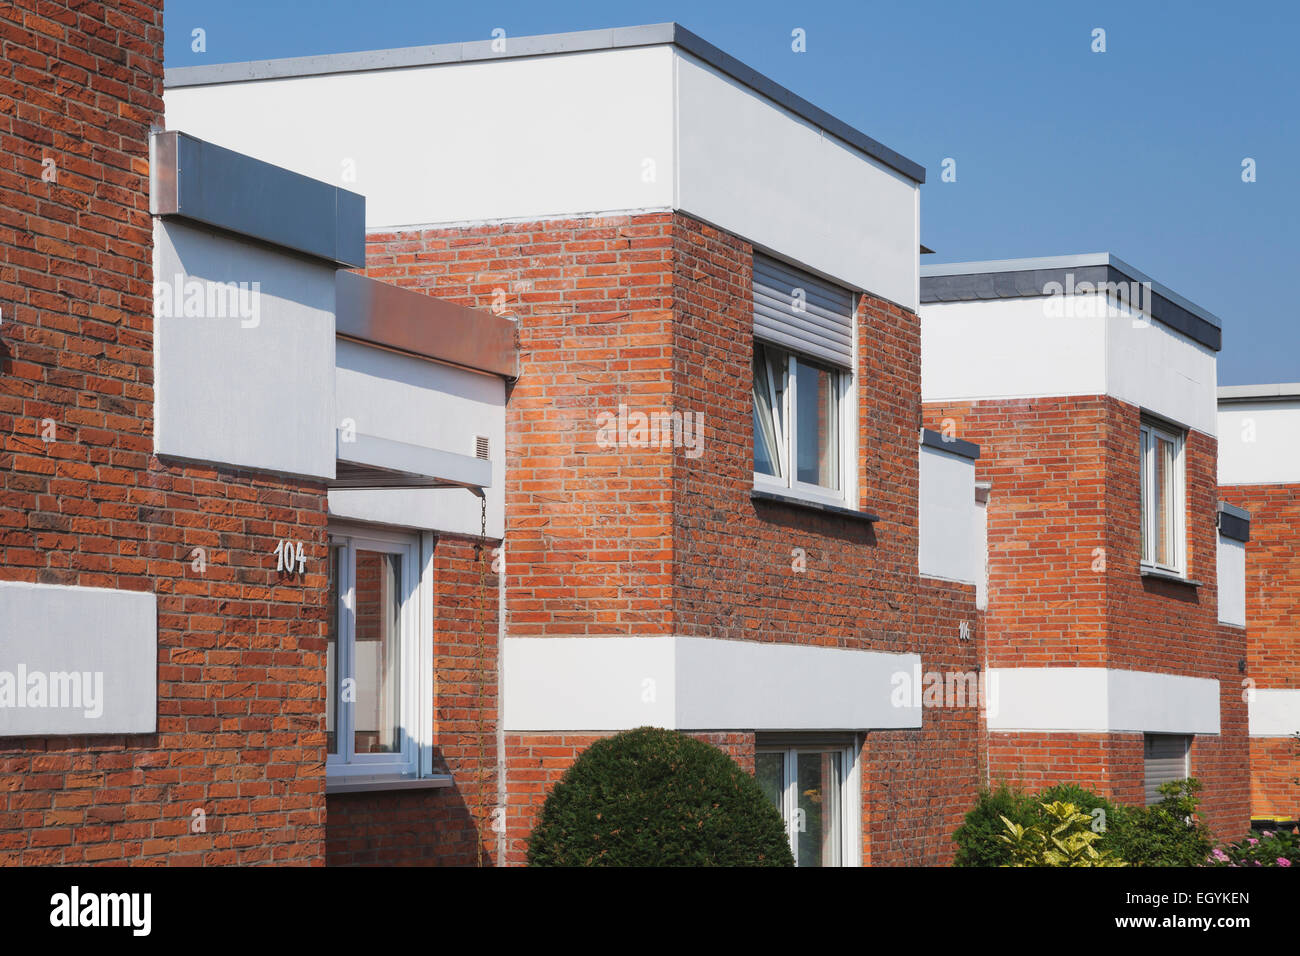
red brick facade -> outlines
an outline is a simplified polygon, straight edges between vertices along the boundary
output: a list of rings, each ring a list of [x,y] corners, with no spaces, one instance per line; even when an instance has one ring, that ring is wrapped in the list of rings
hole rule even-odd
[[[1188,575],[1196,586],[1140,576],[1139,409],[1116,399],[1098,396],[926,404],[926,425],[981,445],[976,479],[992,483],[988,506],[989,600],[981,619],[991,667],[1093,667],[1170,673],[1218,680],[1221,686],[1220,735],[1194,738],[1191,770],[1204,784],[1202,810],[1208,822],[1224,837],[1234,836],[1246,826],[1246,708],[1239,692],[1239,663],[1247,657],[1243,631],[1217,624],[1216,442],[1198,431],[1189,431],[1184,450]],[[1059,781],[1091,785],[1124,802],[1143,802],[1141,734],[995,733],[989,741],[990,775],[1036,787]]]
[[[860,303],[859,434],[859,501],[883,520],[870,526],[806,510],[752,501],[752,248],[745,242],[681,214],[642,215],[371,235],[368,275],[465,304],[514,312],[520,321],[522,373],[511,394],[507,415],[507,616],[510,635],[681,635],[922,653],[928,669],[975,670],[974,644],[958,640],[960,620],[974,621],[973,589],[921,579],[917,571],[917,430],[919,426],[919,322],[915,314],[865,295]],[[977,781],[973,709],[926,711],[924,730],[869,733],[862,751],[864,862],[939,863],[952,856],[949,836],[972,801]],[[506,862],[519,862],[543,795],[592,737],[568,734],[508,734]],[[645,411],[703,412],[704,453],[692,458],[681,448],[602,448],[597,440],[599,413],[616,413],[620,403]],[[745,766],[752,764],[753,733],[728,735],[728,748]],[[795,547],[806,553],[806,572],[791,570]]]
[[[1222,499],[1251,512],[1250,540],[1246,545],[1246,631],[1249,648],[1249,675],[1257,689],[1300,689],[1300,591],[1300,485],[1294,484],[1229,485],[1218,489]],[[1251,812],[1255,818],[1300,820],[1300,737],[1251,738]]]
[[[148,209],[148,132],[162,117],[162,3],[127,2],[113,7],[51,2],[40,13],[0,12],[6,59],[4,96],[21,108],[0,113],[0,150],[8,159],[3,178],[0,375],[0,578],[38,583],[154,591],[158,597],[158,733],[147,735],[0,739],[0,863],[166,862],[173,863],[323,862],[323,677],[325,510],[324,487],[233,470],[160,461],[153,457],[152,225]],[[280,539],[300,540],[312,563],[302,577],[277,572],[273,550]]]

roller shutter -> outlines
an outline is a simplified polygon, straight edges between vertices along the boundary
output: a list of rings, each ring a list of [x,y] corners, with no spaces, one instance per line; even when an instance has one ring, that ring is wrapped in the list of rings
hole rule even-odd
[[[1160,734],[1146,734],[1144,738],[1145,795],[1147,806],[1156,803],[1162,798],[1157,789],[1163,783],[1185,779],[1188,775],[1188,755],[1191,737]]]
[[[851,292],[781,262],[756,254],[753,267],[754,333],[757,338],[840,367],[851,368],[853,363],[853,321],[854,297]],[[799,300],[803,307],[796,310]],[[797,295],[796,290],[802,290],[802,296]]]

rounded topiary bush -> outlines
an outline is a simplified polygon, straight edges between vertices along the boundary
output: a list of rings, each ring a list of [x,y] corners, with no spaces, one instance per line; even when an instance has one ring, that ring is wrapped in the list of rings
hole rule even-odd
[[[756,781],[719,749],[676,732],[647,727],[625,732],[594,743],[577,759],[548,797],[528,843],[528,863],[535,866],[793,866],[793,860],[781,816],[766,798]]]

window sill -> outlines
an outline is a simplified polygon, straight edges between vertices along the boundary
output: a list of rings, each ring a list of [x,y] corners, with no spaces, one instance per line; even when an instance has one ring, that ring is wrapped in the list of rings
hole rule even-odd
[[[870,523],[881,520],[877,515],[815,500],[790,494],[783,494],[755,488],[750,491],[751,500],[760,501],[819,511],[827,514]]]
[[[454,784],[451,775],[439,775],[427,777],[415,777],[400,775],[358,775],[336,777],[332,779],[327,778],[326,787],[326,794],[406,790],[418,790],[450,787]]]
[[[1149,578],[1187,585],[1193,587],[1199,587],[1203,586],[1203,582],[1187,578],[1172,572],[1151,568],[1142,567],[1140,571],[1141,576],[1145,578]]]

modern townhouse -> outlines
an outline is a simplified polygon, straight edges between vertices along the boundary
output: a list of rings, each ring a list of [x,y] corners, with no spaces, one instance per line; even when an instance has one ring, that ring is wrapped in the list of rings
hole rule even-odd
[[[594,738],[644,724],[678,728],[717,743],[758,776],[788,820],[800,865],[942,862],[951,855],[950,835],[975,795],[977,705],[924,708],[923,672],[974,678],[974,448],[920,442],[920,330],[916,313],[920,167],[771,82],[676,24],[168,71],[167,124],[318,178],[346,181],[367,198],[367,275],[432,296],[511,316],[519,323],[520,372],[507,401],[501,653],[498,744],[464,772],[497,787],[498,804],[474,807],[491,858],[516,864],[546,790]],[[444,836],[404,830],[396,855]]]
[[[980,653],[998,690],[996,712],[987,714],[987,776],[1036,787],[1061,780],[1096,787],[1125,803],[1153,802],[1160,782],[1191,775],[1203,782],[1202,811],[1217,834],[1235,839],[1247,824],[1246,641],[1237,606],[1244,578],[1241,562],[1218,560],[1239,532],[1218,526],[1216,363],[1222,332],[1218,319],[1112,255],[1104,254],[925,266],[921,278],[923,383],[926,423],[946,436],[976,442],[987,558],[986,604],[981,615]]]
[[[1150,280],[1110,256],[919,269],[919,193],[925,170],[674,24],[163,71],[161,0],[102,13],[55,2],[40,17],[0,14],[18,112],[0,117],[3,152],[16,158],[0,181],[0,863],[520,864],[544,795],[594,739],[644,724],[676,728],[716,744],[754,774],[785,818],[800,866],[943,863],[978,788],[995,780],[1079,780],[1132,803],[1187,771],[1205,781],[1205,811],[1222,836],[1236,836],[1248,817],[1246,679],[1287,694],[1291,678],[1247,649],[1255,613],[1242,554],[1289,558],[1251,479],[1215,484],[1217,319],[1156,283],[1134,312],[1124,289]],[[1285,644],[1281,616],[1264,646]],[[47,95],[61,83],[75,109]]]
[[[1235,527],[1240,543],[1232,559],[1245,564],[1245,586],[1238,598],[1238,617],[1246,629],[1248,648],[1248,695],[1251,772],[1251,817],[1268,821],[1300,821],[1300,452],[1300,383],[1220,387],[1218,394],[1220,449],[1218,480],[1225,516],[1220,528]]]

